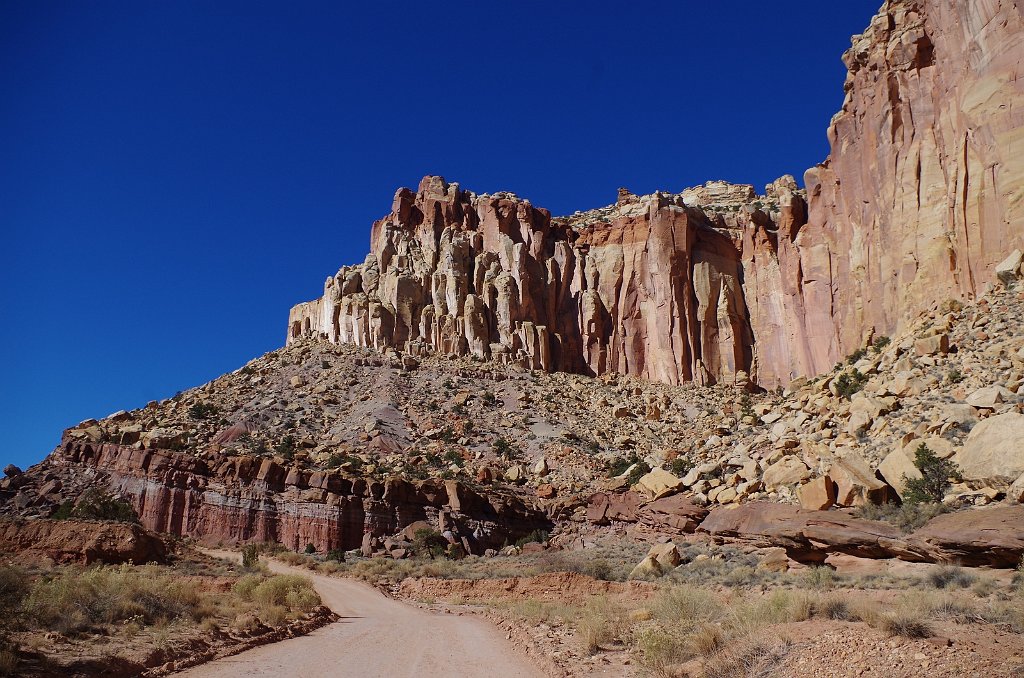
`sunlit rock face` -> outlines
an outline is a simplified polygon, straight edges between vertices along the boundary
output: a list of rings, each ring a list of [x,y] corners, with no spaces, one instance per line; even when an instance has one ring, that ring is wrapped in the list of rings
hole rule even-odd
[[[752,186],[716,181],[675,193],[636,196],[623,189],[614,205],[558,219],[513,194],[476,195],[438,177],[425,177],[417,191],[398,190],[390,214],[373,225],[369,257],[327,280],[322,298],[291,309],[288,341],[306,337],[408,352],[471,355],[540,370],[560,370],[593,375],[617,372],[669,383],[755,383],[768,388],[823,371],[876,335],[893,333],[922,310],[948,299],[975,296],[992,278],[992,270],[1013,248],[1024,247],[1024,100],[1019,72],[1024,36],[1020,11],[1010,2],[893,1],[887,2],[843,58],[849,69],[844,105],[827,129],[832,151],[826,162],[805,172],[805,194],[788,175],[768,185],[760,197]]]
[[[827,131],[832,150],[829,160],[804,174],[810,205],[809,221],[797,242],[803,270],[800,280],[809,327],[823,328],[833,335],[811,338],[815,353],[811,371],[825,369],[831,361],[860,346],[870,333],[891,333],[924,308],[947,299],[973,296],[992,280],[993,267],[1024,241],[1024,84],[1020,76],[1024,37],[1020,6],[1001,0],[965,1],[888,1],[843,57],[849,70],[842,109],[832,120]]]

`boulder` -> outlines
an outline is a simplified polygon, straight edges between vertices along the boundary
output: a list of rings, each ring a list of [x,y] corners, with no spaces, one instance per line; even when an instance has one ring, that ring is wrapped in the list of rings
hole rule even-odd
[[[1021,270],[1022,257],[1024,257],[1020,249],[1015,249],[1010,255],[996,266],[994,271],[997,277],[1001,280],[1009,278],[1015,278],[1019,277]]]
[[[802,507],[813,510],[824,510],[834,505],[836,493],[835,485],[827,475],[813,479],[797,487],[797,495]]]
[[[925,356],[939,354],[945,354],[949,352],[949,339],[948,334],[944,333],[937,334],[916,340],[914,345],[915,353],[919,356]]]
[[[638,520],[649,532],[675,536],[694,532],[698,525],[708,515],[708,510],[694,502],[686,496],[681,494],[675,494],[648,503],[638,509],[634,509],[634,520]],[[612,510],[609,506],[608,513]]]
[[[634,492],[616,493],[601,493],[592,494],[588,501],[586,517],[589,522],[600,525],[606,525],[613,521],[624,522],[636,522],[638,518],[638,512],[641,500],[640,495]],[[652,502],[646,508],[659,502]]]
[[[736,539],[762,547],[774,546],[784,548],[791,559],[804,563],[821,563],[830,553],[844,553],[871,558],[883,558],[898,557],[909,560],[926,560],[925,555],[909,546],[904,535],[897,527],[885,522],[860,519],[838,511],[813,511],[790,505],[771,502],[752,502],[741,505],[717,508],[710,512],[697,531],[710,534],[717,539]]]
[[[920,479],[922,475],[915,465],[913,452],[916,448],[917,440],[905,446],[898,446],[892,450],[879,465],[878,470],[885,480],[896,492],[902,498],[905,489],[906,479]]]
[[[23,471],[17,466],[13,464],[8,464],[4,467],[3,472],[6,477],[13,477],[18,476],[23,474]]]
[[[1015,394],[1000,386],[991,386],[978,389],[966,397],[965,402],[973,407],[981,409],[994,409],[1000,404],[1013,397]]]
[[[765,469],[762,479],[767,490],[771,491],[785,485],[790,485],[801,482],[810,476],[810,469],[796,456],[790,455],[784,457]]]
[[[648,555],[634,567],[628,575],[628,579],[648,579],[661,576],[665,572],[653,555]]]
[[[682,558],[675,544],[671,542],[656,544],[651,547],[648,554],[656,560],[663,570],[669,570],[678,566],[681,562]]]
[[[1006,486],[1017,480],[1024,472],[1024,414],[1012,413],[1005,413],[990,417],[981,421],[971,430],[962,449],[956,457],[956,461],[965,480],[982,482]]]
[[[1014,505],[959,511],[938,516],[913,533],[908,540],[912,548],[925,553],[929,559],[938,562],[956,563],[966,566],[979,566],[1013,568],[1018,566],[1024,554],[1024,506]]]
[[[856,453],[850,453],[843,457],[836,458],[828,474],[836,485],[836,503],[842,506],[857,506],[872,503],[879,504],[893,499],[891,488],[884,482],[878,479],[865,460]]]
[[[676,493],[682,488],[683,484],[681,480],[670,472],[660,468],[656,468],[648,473],[640,477],[637,483],[637,489],[646,495],[651,499],[658,499]]]

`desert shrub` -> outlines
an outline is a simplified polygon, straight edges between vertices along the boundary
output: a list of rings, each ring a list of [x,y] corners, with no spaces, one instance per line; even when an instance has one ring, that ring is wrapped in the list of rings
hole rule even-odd
[[[636,636],[636,645],[641,654],[641,663],[656,676],[668,676],[670,667],[690,658],[689,649],[684,636],[671,630],[656,626],[642,629]]]
[[[515,545],[521,547],[528,543],[545,543],[549,538],[549,533],[545,530],[536,529],[532,531],[520,538],[516,540]]]
[[[193,405],[189,408],[188,414],[191,419],[196,420],[203,420],[215,415],[218,413],[218,409],[215,405],[201,402]]]
[[[60,571],[54,576],[41,579],[33,585],[22,606],[26,621],[39,627],[70,633],[90,630],[104,624],[112,624],[132,619],[148,624],[164,623],[180,616],[190,616],[199,608],[200,596],[196,588],[187,581],[155,566],[136,566],[124,565],[117,567],[98,566],[79,571]]]
[[[868,376],[863,374],[857,369],[853,369],[839,375],[834,382],[839,396],[849,399],[856,393],[860,391],[868,380]]]
[[[852,365],[864,358],[867,354],[867,348],[859,348],[853,352],[848,356],[846,361],[848,365]]]
[[[827,589],[831,588],[835,585],[836,577],[834,570],[826,566],[813,566],[805,570],[802,576],[802,582],[805,586],[816,589]]]
[[[311,543],[307,543],[307,544],[304,550],[304,554],[309,554],[311,555],[317,552],[315,545]]]
[[[656,618],[668,625],[686,628],[691,627],[698,622],[712,621],[721,617],[724,611],[722,605],[711,591],[693,586],[685,585],[678,585],[664,590],[658,597],[652,606],[652,611]]]
[[[287,460],[291,460],[294,456],[294,453],[296,449],[296,443],[294,438],[291,434],[284,436],[275,448],[275,453]]]
[[[813,608],[815,614],[833,620],[849,620],[854,616],[846,599],[838,595],[832,595],[814,603]]]
[[[677,457],[672,459],[669,466],[669,470],[678,477],[683,477],[691,470],[693,466],[691,462],[684,457]]]
[[[248,544],[243,547],[241,552],[242,556],[242,567],[245,569],[252,569],[258,567],[259,563],[259,547],[255,544]]]
[[[28,574],[21,569],[13,566],[5,565],[0,567],[0,628],[12,621],[14,615],[21,605],[23,600],[30,591],[30,585]]]
[[[499,457],[508,459],[514,456],[514,451],[512,446],[505,437],[499,436],[494,442],[492,446],[494,453]]]
[[[881,336],[876,338],[872,344],[872,348],[876,353],[881,352],[888,344],[889,346],[891,339],[887,336]]]
[[[947,374],[947,381],[951,384],[955,384],[961,382],[963,378],[961,371],[957,368],[952,368]]]
[[[621,616],[621,612],[611,605],[607,599],[602,597],[593,597],[583,608],[576,617],[576,629],[588,654],[594,654],[599,650],[601,645],[614,640],[618,631],[616,622]]]
[[[345,554],[343,550],[339,549],[332,549],[327,551],[326,556],[326,560],[341,563],[345,562]]]
[[[855,514],[858,518],[886,521],[898,527],[904,532],[910,532],[919,528],[933,518],[950,510],[946,506],[940,503],[905,503],[901,505],[890,503],[878,504],[868,504],[857,508]]]
[[[70,500],[63,502],[51,518],[55,520],[77,519],[98,520],[105,520],[138,523],[138,516],[132,507],[128,502],[118,499],[97,488],[90,488],[81,494],[76,502]]]
[[[727,676],[741,678],[759,678],[776,675],[777,667],[783,662],[793,643],[785,638],[770,641],[764,638],[754,638],[745,640],[729,647],[712,657],[705,667],[703,676]]]
[[[940,459],[929,449],[925,443],[921,443],[915,451],[915,465],[921,473],[923,477],[907,479],[904,475],[905,489],[903,499],[905,504],[941,503],[951,484],[951,480],[959,482],[962,478],[957,467],[952,461]]]
[[[953,587],[964,588],[971,586],[976,579],[976,575],[963,569],[962,567],[953,565],[934,566],[928,573],[926,579],[933,587],[940,589],[951,588]]]
[[[422,528],[415,531],[412,546],[413,552],[421,556],[433,558],[444,557],[448,548],[449,544],[446,538],[437,531],[429,528]]]
[[[881,617],[880,629],[889,636],[899,636],[912,639],[927,638],[932,635],[932,630],[928,623],[913,612],[904,611],[886,614]]]

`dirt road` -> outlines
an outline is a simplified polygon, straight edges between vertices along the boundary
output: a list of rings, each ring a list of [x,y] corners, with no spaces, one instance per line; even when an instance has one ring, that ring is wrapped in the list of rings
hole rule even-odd
[[[270,568],[275,571],[300,574],[311,579],[323,600],[342,619],[308,635],[267,645],[187,670],[176,675],[191,678],[225,678],[263,676],[305,678],[333,677],[386,678],[417,678],[427,676],[445,676],[501,678],[537,678],[544,675],[524,657],[517,654],[498,628],[478,618],[431,613],[388,598],[368,585],[356,581],[327,577],[271,561]],[[215,556],[238,558],[238,554],[218,551]]]

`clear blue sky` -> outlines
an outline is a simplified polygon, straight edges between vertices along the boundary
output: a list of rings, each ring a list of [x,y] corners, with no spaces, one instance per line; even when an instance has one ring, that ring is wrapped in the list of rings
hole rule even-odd
[[[558,214],[609,204],[620,185],[639,193],[674,190],[720,178],[759,186],[786,172],[797,176],[827,155],[826,125],[843,100],[841,53],[868,23],[880,0],[838,2],[415,2],[63,2],[6,0],[0,4],[0,311],[1,322],[0,463],[33,464],[50,451],[67,425],[169,396],[218,376],[283,343],[289,306],[320,294],[323,280],[343,265],[364,259],[371,221],[387,213],[395,189],[436,173],[481,193],[509,189]]]

